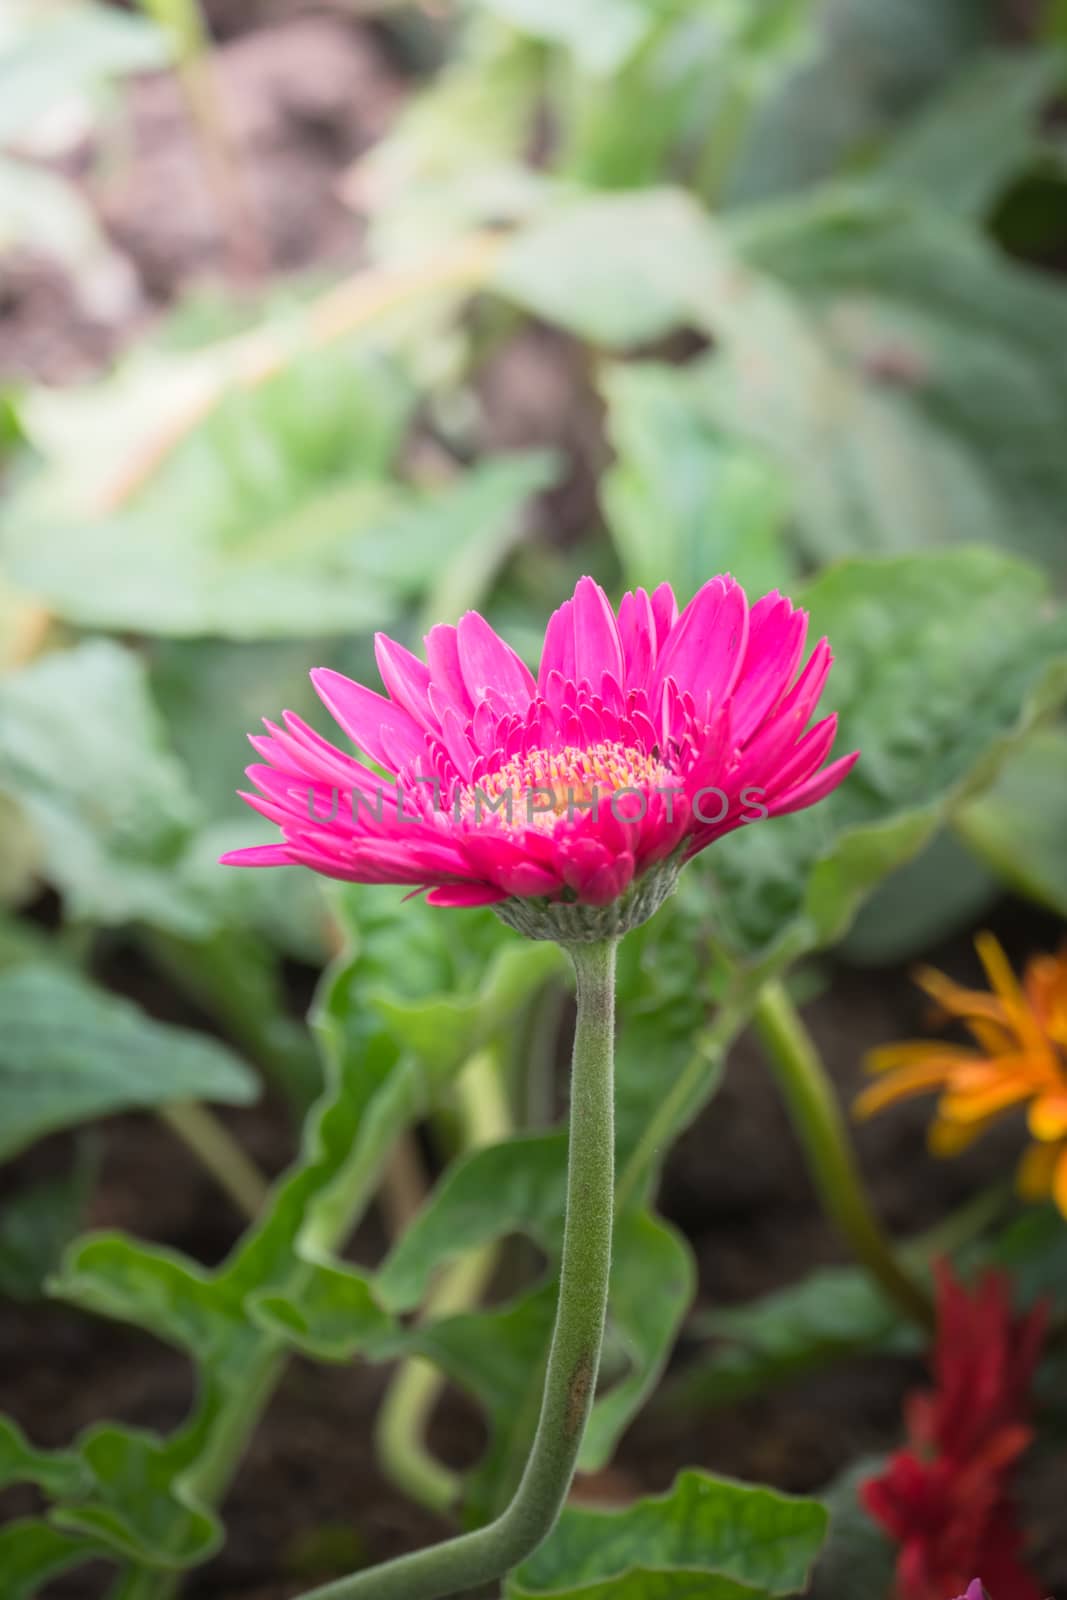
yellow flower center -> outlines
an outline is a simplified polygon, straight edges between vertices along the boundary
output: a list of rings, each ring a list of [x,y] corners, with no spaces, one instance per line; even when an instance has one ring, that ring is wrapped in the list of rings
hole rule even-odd
[[[672,775],[656,757],[622,743],[606,741],[589,747],[566,746],[557,751],[537,750],[513,758],[492,773],[458,791],[455,804],[456,816],[480,822],[496,815],[514,827],[535,827],[549,832],[563,816],[572,821],[584,812],[610,805],[612,796],[623,790],[646,794],[657,789],[672,790]],[[629,815],[626,801],[620,801],[618,815]]]

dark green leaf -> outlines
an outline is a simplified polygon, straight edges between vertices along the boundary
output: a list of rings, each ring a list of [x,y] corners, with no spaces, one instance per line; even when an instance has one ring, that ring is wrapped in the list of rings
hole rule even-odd
[[[63,1251],[77,1231],[95,1173],[95,1161],[80,1155],[72,1170],[61,1177],[24,1186],[6,1197],[0,1205],[0,1293],[21,1302],[37,1299],[42,1293],[45,1280],[55,1268]]]
[[[886,1465],[884,1459],[872,1458],[850,1468],[824,1492],[822,1498],[830,1514],[829,1537],[816,1569],[811,1600],[837,1600],[843,1595],[883,1596],[890,1593],[898,1548],[862,1507],[859,1492],[863,1482],[879,1475]]]
[[[102,1554],[104,1549],[89,1539],[67,1533],[42,1520],[25,1519],[11,1522],[0,1528],[0,1567],[5,1583],[5,1600],[34,1600],[49,1580]]]
[[[804,1588],[826,1532],[827,1514],[816,1501],[799,1499],[692,1471],[681,1473],[669,1495],[643,1500],[621,1512],[567,1508],[549,1540],[507,1580],[508,1596],[551,1595],[586,1600],[687,1600],[699,1594],[714,1600],[742,1600],[746,1596],[791,1595]]]
[[[52,1497],[76,1497],[85,1492],[91,1481],[91,1475],[76,1451],[39,1451],[30,1446],[18,1426],[8,1419],[0,1417],[0,1488],[19,1483],[33,1483]]]
[[[694,1330],[712,1342],[672,1385],[668,1402],[671,1410],[727,1404],[822,1367],[845,1356],[886,1349],[911,1349],[920,1343],[913,1331],[902,1327],[899,1314],[860,1268],[821,1269],[798,1283],[747,1304],[706,1313],[697,1320]]]
[[[1003,189],[1036,156],[1039,116],[1061,80],[1063,65],[1055,52],[1016,51],[985,54],[972,62],[897,136],[879,163],[876,177],[927,194],[934,203],[965,215],[984,216]]]
[[[841,947],[846,959],[866,965],[884,966],[910,959],[961,930],[974,928],[1002,892],[996,878],[965,848],[950,830],[941,830],[919,854],[892,873],[861,908]]]

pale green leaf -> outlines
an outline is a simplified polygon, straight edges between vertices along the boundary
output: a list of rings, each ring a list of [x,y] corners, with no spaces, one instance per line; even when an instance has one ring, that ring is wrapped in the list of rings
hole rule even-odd
[[[240,1104],[254,1100],[259,1087],[255,1076],[223,1045],[199,1033],[155,1022],[129,1002],[97,990],[81,979],[52,966],[19,965],[0,974],[0,1098],[4,1106],[0,1140],[0,1158],[8,1157],[45,1133],[118,1111],[198,1098]]]
[[[787,502],[781,474],[763,454],[721,432],[701,411],[686,369],[644,363],[609,368],[602,384],[608,406],[608,430],[617,458],[601,482],[600,494],[605,516],[620,556],[627,585],[654,588],[662,581],[671,582],[682,603],[705,582],[709,573],[729,571],[755,596],[781,584],[790,569],[782,537]]]
[[[1067,916],[1067,731],[1060,727],[1036,731],[1004,765],[990,789],[961,810],[955,825],[968,845],[1009,887]]]
[[[111,642],[95,641],[44,657],[0,681],[0,785],[23,809],[40,841],[44,872],[64,897],[68,914],[110,924],[140,919],[189,934],[206,931],[212,924],[181,884],[179,868],[201,816],[181,766],[167,746],[164,730],[150,698],[139,658]]]
[[[719,252],[700,210],[684,194],[663,188],[627,194],[594,196],[562,204],[521,231],[502,252],[493,277],[496,289],[542,318],[553,321],[590,342],[611,347],[635,345],[658,338],[683,322],[714,288],[707,280]]]
[[[14,142],[31,130],[37,118],[61,102],[87,94],[110,79],[167,65],[168,47],[163,32],[143,19],[88,0],[67,0],[60,4],[41,5],[38,0],[7,0],[0,26],[0,144]]]

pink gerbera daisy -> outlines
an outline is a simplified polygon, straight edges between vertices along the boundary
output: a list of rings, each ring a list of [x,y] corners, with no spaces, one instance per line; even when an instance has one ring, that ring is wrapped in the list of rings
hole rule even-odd
[[[439,906],[495,905],[504,919],[530,936],[568,940],[606,937],[646,920],[672,889],[681,864],[713,841],[753,819],[799,810],[820,800],[845,779],[856,753],[824,766],[837,730],[833,714],[807,729],[833,659],[823,638],[801,670],[808,616],[775,591],[749,607],[742,587],[726,576],[710,580],[679,615],[671,586],[626,594],[616,615],[602,589],[587,576],[549,620],[537,678],[477,612],[429,631],[425,662],[385,635],[377,635],[376,652],[386,697],[325,667],[311,673],[319,696],[363,759],[335,747],[290,711],[251,742],[264,760],[247,771],[259,793],[242,796],[283,831],[280,843],[235,851],[222,859],[243,867],[300,864],[342,880],[413,885]]]

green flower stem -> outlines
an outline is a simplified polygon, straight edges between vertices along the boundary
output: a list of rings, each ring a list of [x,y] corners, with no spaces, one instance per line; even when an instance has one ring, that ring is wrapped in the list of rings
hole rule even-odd
[[[211,1174],[244,1216],[253,1221],[259,1216],[269,1192],[269,1183],[217,1117],[206,1107],[197,1103],[184,1103],[162,1107],[159,1113],[161,1119],[192,1152],[207,1172]]]
[[[578,981],[578,1011],[573,1053],[567,1201],[557,1316],[548,1358],[540,1419],[522,1480],[505,1512],[485,1527],[311,1591],[302,1600],[438,1600],[498,1579],[538,1548],[554,1527],[571,1483],[594,1394],[605,1324],[612,1237],[614,1158],[614,1105],[613,1068],[615,943],[606,942],[570,946]]]
[[[439,1513],[447,1513],[457,1502],[463,1485],[460,1476],[440,1463],[425,1446],[424,1433],[446,1383],[439,1368],[419,1356],[400,1364],[379,1410],[376,1428],[376,1450],[384,1472],[410,1497]],[[501,1081],[500,1066],[493,1050],[486,1049],[471,1057],[456,1085],[464,1136],[463,1147],[466,1152],[501,1140],[511,1132],[511,1115]],[[444,1271],[425,1304],[424,1319],[458,1314],[477,1304],[491,1277],[500,1252],[495,1242],[472,1251]]]
[[[827,1215],[845,1237],[861,1263],[907,1317],[928,1330],[934,1326],[934,1307],[922,1284],[900,1263],[868,1203],[841,1109],[827,1073],[812,1040],[780,980],[763,985],[752,1020],[807,1157],[809,1171]]]

